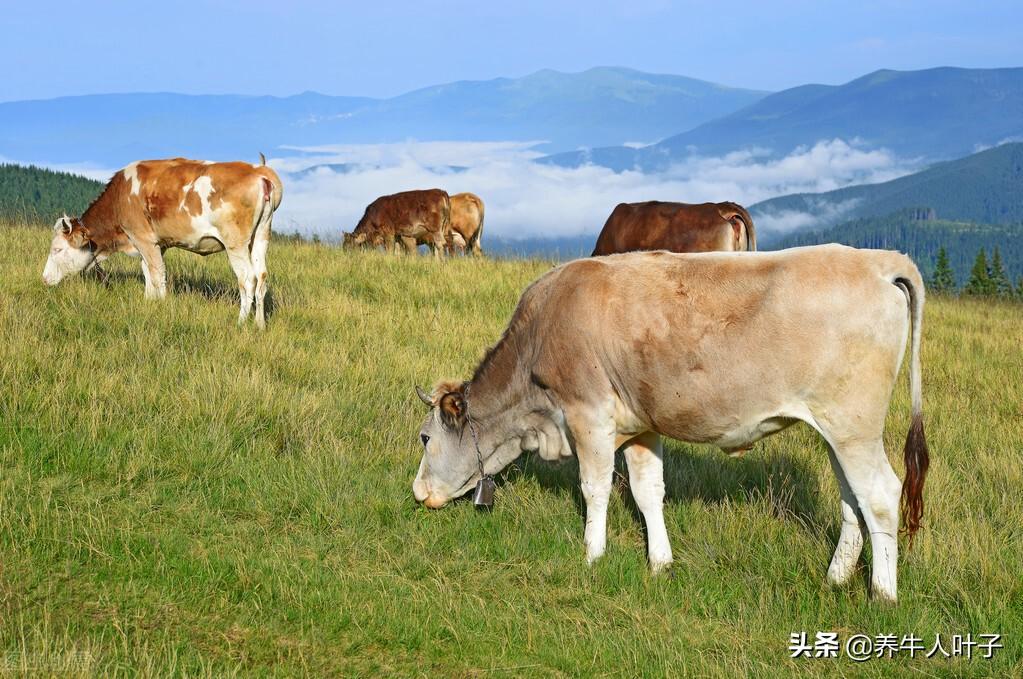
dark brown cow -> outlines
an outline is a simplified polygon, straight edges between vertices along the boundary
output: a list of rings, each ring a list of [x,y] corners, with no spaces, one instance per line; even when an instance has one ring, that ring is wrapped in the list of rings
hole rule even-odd
[[[427,189],[402,192],[377,198],[370,204],[353,232],[343,234],[343,244],[345,248],[360,247],[380,247],[397,252],[400,244],[409,255],[416,253],[418,244],[428,245],[436,258],[443,255],[450,227],[451,202],[447,193],[439,189]]]
[[[756,240],[753,222],[748,212],[742,206],[731,202],[692,204],[654,201],[639,203],[620,203],[611,214],[598,237],[592,257],[633,251],[666,250],[681,253],[695,252],[756,250]]]

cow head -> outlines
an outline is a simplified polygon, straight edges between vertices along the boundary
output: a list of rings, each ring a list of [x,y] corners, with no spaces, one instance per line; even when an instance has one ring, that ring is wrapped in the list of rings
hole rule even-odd
[[[46,284],[52,286],[60,282],[64,277],[85,271],[96,262],[95,246],[90,239],[87,231],[80,220],[70,218],[65,215],[56,221],[48,258],[43,271],[43,279]]]
[[[420,430],[420,439],[425,449],[413,487],[416,500],[431,508],[439,508],[451,500],[467,493],[480,478],[478,458],[473,436],[468,426],[464,383],[442,382],[429,395],[416,386],[417,396],[431,408]]]
[[[352,249],[364,247],[367,239],[365,233],[343,232],[343,240],[342,245],[343,249]]]

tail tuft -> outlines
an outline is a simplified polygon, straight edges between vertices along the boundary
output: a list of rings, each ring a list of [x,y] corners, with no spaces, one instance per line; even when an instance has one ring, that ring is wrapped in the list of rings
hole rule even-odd
[[[911,547],[916,533],[920,527],[923,511],[923,502],[922,493],[929,465],[929,453],[925,435],[922,415],[914,414],[907,437],[904,452],[904,460],[906,472],[901,499],[901,511],[904,523],[903,531],[908,539],[908,547]]]

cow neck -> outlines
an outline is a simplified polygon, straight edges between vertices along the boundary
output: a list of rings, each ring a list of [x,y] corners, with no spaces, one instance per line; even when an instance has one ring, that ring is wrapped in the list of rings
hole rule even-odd
[[[126,248],[131,245],[124,232],[119,226],[120,220],[118,212],[113,206],[115,199],[113,186],[116,180],[116,176],[107,186],[99,197],[88,207],[79,220],[85,228],[98,253],[106,253],[115,252]]]
[[[528,380],[528,371],[521,370],[516,343],[509,332],[489,351],[466,386],[470,413],[477,425],[481,437],[490,439],[505,432],[494,432],[495,428],[515,427],[516,421],[532,410],[533,392],[539,390]]]

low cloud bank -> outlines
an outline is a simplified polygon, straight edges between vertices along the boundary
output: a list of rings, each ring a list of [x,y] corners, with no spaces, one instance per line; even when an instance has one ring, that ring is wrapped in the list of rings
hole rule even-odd
[[[616,203],[658,199],[687,202],[734,200],[748,206],[761,200],[790,193],[827,191],[853,184],[887,181],[916,169],[884,150],[865,150],[858,142],[835,139],[797,150],[777,160],[758,150],[736,152],[720,157],[692,157],[663,173],[649,174],[636,171],[616,172],[598,166],[564,168],[531,162],[539,156],[530,143],[412,142],[402,144],[352,145],[288,149],[301,154],[271,159],[271,164],[287,175],[285,200],[275,221],[276,231],[301,233],[333,240],[354,227],[367,204],[380,195],[418,188],[439,187],[450,192],[473,191],[486,201],[486,232],[508,239],[531,237],[562,237],[597,232]],[[787,213],[767,219],[757,230],[780,233],[830,220],[846,205],[821,208],[832,214]]]
[[[367,204],[379,196],[409,189],[439,187],[451,193],[471,191],[481,196],[486,204],[486,233],[507,239],[571,237],[597,233],[616,203],[652,200],[695,202],[732,200],[748,206],[765,199],[790,193],[827,191],[854,184],[886,181],[917,169],[912,161],[900,160],[886,150],[867,150],[857,141],[835,139],[798,149],[780,160],[757,148],[716,157],[691,157],[662,173],[648,174],[637,171],[616,172],[594,165],[566,168],[532,162],[543,154],[533,150],[538,142],[420,142],[285,148],[268,162],[281,173],[285,183],[285,199],[275,219],[275,231],[339,240],[343,231],[354,229]],[[849,205],[823,205],[811,212],[785,212],[758,219],[758,232],[778,234],[833,222]],[[47,166],[105,180],[116,170],[84,163]]]

